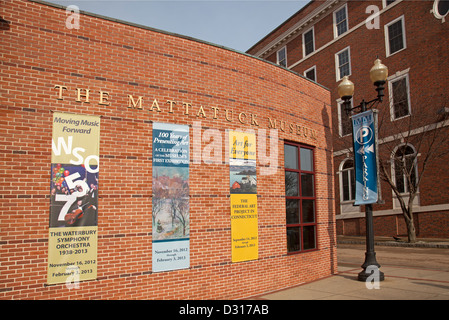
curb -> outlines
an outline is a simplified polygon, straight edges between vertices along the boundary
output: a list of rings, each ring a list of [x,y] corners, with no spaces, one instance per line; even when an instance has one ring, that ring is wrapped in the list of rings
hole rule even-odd
[[[393,242],[394,241],[390,241],[384,242],[386,241],[376,242],[375,240],[374,244],[377,246],[382,246],[403,247],[428,248],[441,248],[448,249],[449,247],[449,242],[448,244],[436,243],[418,242],[414,243],[410,243],[397,241]],[[364,244],[367,243],[363,240],[337,240],[337,244]]]

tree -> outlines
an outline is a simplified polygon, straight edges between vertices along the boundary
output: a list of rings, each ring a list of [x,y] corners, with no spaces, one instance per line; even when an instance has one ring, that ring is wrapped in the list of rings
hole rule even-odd
[[[449,113],[445,103],[446,99],[441,98],[442,104],[438,103],[438,97],[433,97],[429,100],[437,107],[423,106],[414,109],[411,115],[408,110],[404,111],[404,102],[408,105],[408,101],[403,100],[397,104],[392,105],[392,110],[398,114],[392,114],[385,112],[379,114],[379,170],[380,177],[392,190],[401,208],[406,225],[409,242],[416,242],[416,230],[414,222],[414,207],[421,183],[431,167],[436,169],[438,161],[442,161],[449,153],[449,141],[448,137]],[[400,88],[394,92],[400,92],[393,97],[393,102],[401,101]],[[403,94],[406,95],[406,90],[402,90]]]
[[[378,124],[378,152],[379,176],[391,189],[401,209],[407,229],[408,242],[416,242],[416,230],[414,220],[414,208],[420,186],[430,170],[435,171],[437,167],[444,171],[448,166],[441,166],[441,162],[449,163],[449,105],[447,96],[434,96],[426,97],[427,105],[415,106],[411,109],[407,89],[407,82],[399,80],[391,84],[390,102],[380,105]],[[352,152],[352,139],[340,139],[334,144],[334,149],[346,149],[348,153]],[[346,123],[343,118],[341,123]],[[438,176],[437,172],[432,174]]]

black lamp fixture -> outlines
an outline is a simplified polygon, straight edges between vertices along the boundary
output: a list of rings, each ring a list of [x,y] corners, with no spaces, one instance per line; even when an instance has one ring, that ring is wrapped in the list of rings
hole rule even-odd
[[[370,78],[373,83],[376,87],[375,91],[376,90],[378,94],[376,98],[370,101],[366,102],[363,99],[360,105],[353,108],[351,108],[350,100],[352,99],[354,91],[354,84],[349,80],[348,76],[344,76],[342,80],[338,86],[338,93],[340,97],[343,101],[343,105],[346,112],[348,115],[353,110],[359,108],[361,109],[361,112],[365,111],[377,102],[382,102],[384,95],[384,86],[386,82],[388,75],[388,68],[383,64],[382,64],[380,59],[376,59],[373,66],[370,71]]]
[[[349,80],[347,76],[344,76],[341,82],[338,86],[338,94],[343,101],[343,105],[348,116],[352,110],[360,108],[360,112],[364,112],[369,108],[370,108],[377,102],[382,102],[384,95],[384,88],[388,75],[388,68],[382,64],[380,59],[376,58],[373,66],[370,71],[370,79],[376,87],[377,94],[377,98],[367,102],[364,99],[358,106],[351,108],[351,104],[350,100],[352,99],[354,91],[354,84]],[[370,267],[377,267],[379,281],[384,281],[384,274],[379,269],[380,266],[376,259],[376,254],[374,248],[373,208],[371,204],[366,204],[365,207],[366,235],[366,244],[365,261],[362,266],[363,270],[358,275],[358,281],[366,281],[371,278],[368,269]]]

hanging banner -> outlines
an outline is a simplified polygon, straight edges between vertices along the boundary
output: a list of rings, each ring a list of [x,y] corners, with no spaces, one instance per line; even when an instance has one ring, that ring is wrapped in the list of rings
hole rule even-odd
[[[153,123],[153,143],[152,202],[152,271],[156,272],[190,268],[190,246],[189,235],[190,231],[189,202],[189,126],[159,123]]]
[[[258,259],[258,224],[257,201],[256,151],[256,143],[255,134],[242,132],[229,131],[230,185],[231,213],[232,262],[248,261]]]
[[[376,134],[377,130],[375,118],[376,114],[371,110],[352,116],[354,147],[356,186],[356,196],[354,205],[359,205],[376,203],[378,200],[378,193],[377,158]]]
[[[50,206],[47,284],[65,283],[68,285],[79,281],[97,279],[97,242],[98,190],[100,118],[96,116],[79,115],[66,113],[53,113],[52,149],[50,183]]]

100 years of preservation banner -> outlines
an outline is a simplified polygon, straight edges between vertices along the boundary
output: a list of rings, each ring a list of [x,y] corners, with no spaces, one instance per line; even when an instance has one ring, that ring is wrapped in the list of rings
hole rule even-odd
[[[152,217],[152,272],[165,271],[190,268],[190,241],[189,190],[189,126],[160,123],[153,123],[153,150]]]
[[[75,283],[85,280],[95,279],[97,275],[97,233],[98,199],[99,148],[100,128],[100,118],[96,116],[79,115],[67,113],[53,113],[52,147],[50,182],[50,206],[47,284],[66,283]]]

